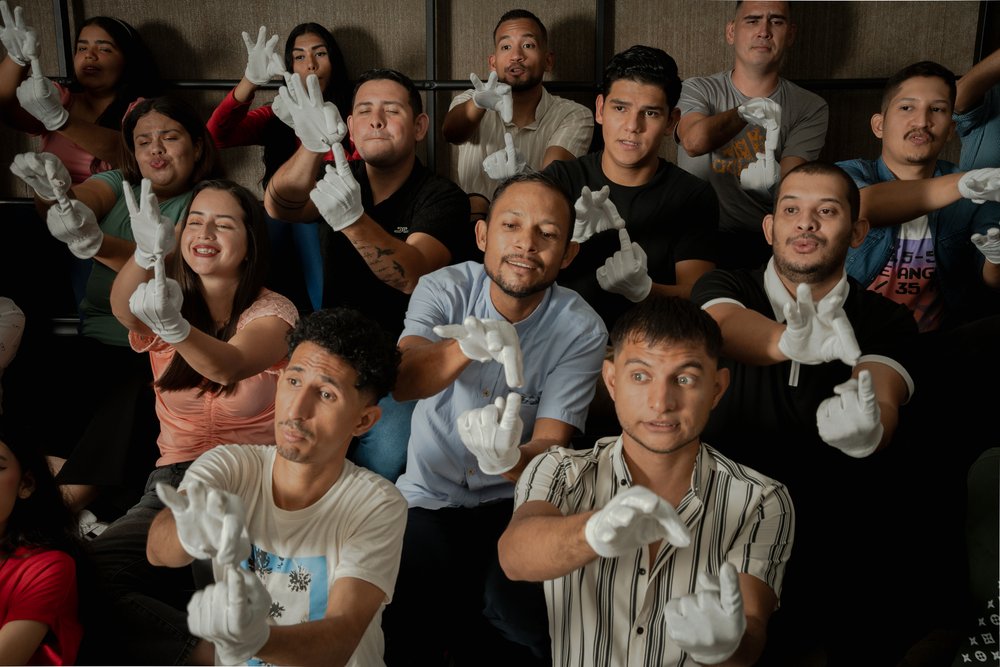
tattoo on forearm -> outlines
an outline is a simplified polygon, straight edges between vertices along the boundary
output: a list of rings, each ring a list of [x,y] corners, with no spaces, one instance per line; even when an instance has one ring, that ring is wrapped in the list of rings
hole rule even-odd
[[[304,208],[310,199],[307,199],[299,201],[290,200],[283,197],[279,194],[273,185],[273,180],[268,182],[267,190],[271,197],[277,205],[287,210],[296,210]]]
[[[397,252],[392,248],[383,248],[358,242],[353,242],[356,249],[377,277],[391,287],[402,290],[406,287],[407,283],[405,268],[397,261],[393,259],[387,259]]]

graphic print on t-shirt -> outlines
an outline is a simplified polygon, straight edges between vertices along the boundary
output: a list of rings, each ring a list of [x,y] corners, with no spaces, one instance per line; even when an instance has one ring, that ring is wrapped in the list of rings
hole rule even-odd
[[[730,143],[719,150],[720,157],[712,160],[712,170],[717,173],[728,173],[739,178],[740,173],[750,164],[756,161],[756,154],[765,152],[766,133],[762,127],[755,125],[749,125],[742,134],[736,136]]]
[[[943,300],[935,279],[936,263],[933,240],[926,215],[902,225],[887,264],[868,288],[908,308],[913,314],[921,332],[933,330],[939,326],[942,314]]]

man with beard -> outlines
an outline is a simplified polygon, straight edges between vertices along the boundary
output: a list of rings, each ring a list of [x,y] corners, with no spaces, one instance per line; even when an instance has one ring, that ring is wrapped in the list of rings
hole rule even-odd
[[[416,144],[426,136],[429,120],[423,109],[419,93],[410,78],[394,70],[376,68],[361,75],[357,82],[347,126],[362,161],[347,162],[340,142],[346,129],[331,103],[324,104],[317,83],[314,90],[308,77],[305,90],[296,77],[279,92],[279,100],[290,116],[302,145],[277,171],[266,187],[264,203],[270,216],[287,221],[312,221],[321,216],[328,222],[319,228],[324,262],[324,307],[350,306],[373,318],[394,337],[401,331],[408,298],[422,275],[474,256],[468,199],[454,183],[431,172],[416,156]],[[352,449],[351,459],[395,482],[405,462],[405,446],[413,404],[398,404],[389,397],[382,401],[383,420]],[[324,156],[333,147],[336,164],[324,166]]]
[[[489,56],[490,76],[484,84],[474,73],[471,77],[474,88],[455,97],[441,127],[446,141],[458,146],[458,183],[470,196],[474,217],[482,217],[499,182],[526,167],[539,170],[556,160],[572,159],[586,153],[592,139],[593,117],[587,108],[573,101],[550,94],[543,85],[544,74],[552,70],[555,55],[548,47],[547,31],[538,17],[527,10],[515,9],[502,15],[493,32],[494,53]]]
[[[691,295],[720,325],[731,374],[730,388],[711,415],[704,437],[723,453],[787,485],[796,509],[795,553],[785,575],[781,609],[773,616],[765,663],[802,664],[805,656],[824,650],[834,665],[866,655],[873,664],[893,664],[871,657],[872,631],[883,626],[867,617],[872,609],[884,610],[870,594],[878,585],[871,577],[876,572],[884,589],[892,588],[895,561],[879,562],[892,552],[877,549],[893,527],[880,524],[892,484],[879,464],[885,456],[870,456],[890,443],[899,425],[899,409],[915,391],[911,377],[900,361],[901,351],[917,330],[908,310],[862,287],[845,273],[847,250],[863,243],[869,224],[859,216],[859,190],[842,168],[814,161],[791,170],[779,184],[774,213],[763,217],[763,233],[774,254],[766,266],[752,270],[715,270],[700,278]],[[830,541],[832,535],[854,545],[867,544],[863,566],[854,567]],[[876,643],[881,650],[889,645],[884,632]],[[863,487],[864,496],[849,491]]]
[[[871,130],[881,141],[881,156],[875,160],[858,159],[839,162],[861,189],[862,212],[874,225],[865,244],[848,252],[847,272],[864,286],[910,308],[921,332],[942,330],[998,312],[995,290],[1000,289],[1000,239],[989,231],[1000,226],[1000,169],[982,169],[960,174],[957,165],[937,159],[954,131],[953,109],[956,96],[955,75],[937,62],[922,61],[903,68],[887,80],[879,113],[872,115]]]
[[[676,133],[679,145],[677,156],[678,166],[712,183],[720,202],[719,268],[757,268],[771,255],[759,227],[762,216],[771,212],[774,188],[781,176],[802,162],[817,159],[824,145],[829,116],[827,103],[820,97],[779,76],[786,52],[795,40],[796,30],[788,1],[738,1],[734,18],[726,24],[725,39],[733,49],[734,68],[706,76],[686,78],[678,104],[681,114]]]
[[[383,621],[389,665],[442,665],[446,654],[456,665],[529,664],[550,654],[541,587],[530,584],[512,585],[501,573],[497,559],[497,541],[512,513],[513,483],[532,456],[553,445],[565,445],[584,424],[605,351],[608,333],[598,315],[577,293],[554,284],[558,272],[572,261],[579,247],[572,240],[573,204],[555,183],[539,173],[515,175],[498,188],[487,219],[477,222],[476,239],[485,263],[469,262],[448,267],[423,277],[412,295],[399,345],[403,355],[394,396],[399,400],[417,399],[405,471],[396,484],[410,505],[401,568],[393,604]]]

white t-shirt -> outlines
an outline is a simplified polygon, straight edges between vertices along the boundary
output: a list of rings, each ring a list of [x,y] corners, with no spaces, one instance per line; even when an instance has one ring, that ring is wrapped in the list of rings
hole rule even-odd
[[[277,448],[273,446],[255,445],[223,445],[215,448],[200,456],[188,470],[180,487],[182,491],[194,480],[239,495],[243,500],[252,547],[251,563],[242,564],[256,572],[272,597],[271,622],[275,625],[291,625],[323,619],[326,612],[330,589],[339,577],[352,577],[367,581],[385,592],[385,601],[371,621],[348,665],[360,667],[383,664],[384,643],[381,628],[381,615],[393,592],[398,571],[407,511],[406,502],[393,485],[375,473],[346,461],[340,478],[316,503],[302,510],[288,511],[277,508],[272,495],[272,470]],[[247,664],[263,664],[254,658]],[[220,579],[220,570],[216,568],[216,579]]]

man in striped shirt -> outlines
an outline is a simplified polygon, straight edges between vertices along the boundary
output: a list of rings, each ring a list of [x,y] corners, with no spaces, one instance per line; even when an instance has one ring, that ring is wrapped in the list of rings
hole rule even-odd
[[[691,302],[677,297],[652,297],[620,317],[612,334],[613,360],[604,361],[603,376],[623,431],[619,437],[603,438],[589,451],[553,448],[533,460],[520,476],[515,493],[515,512],[498,546],[501,564],[510,579],[544,581],[554,665],[635,665],[752,664],[764,648],[768,618],[778,603],[784,569],[792,548],[795,511],[783,485],[728,459],[701,441],[700,433],[729,383],[728,371],[717,365],[723,340],[715,321]]]

